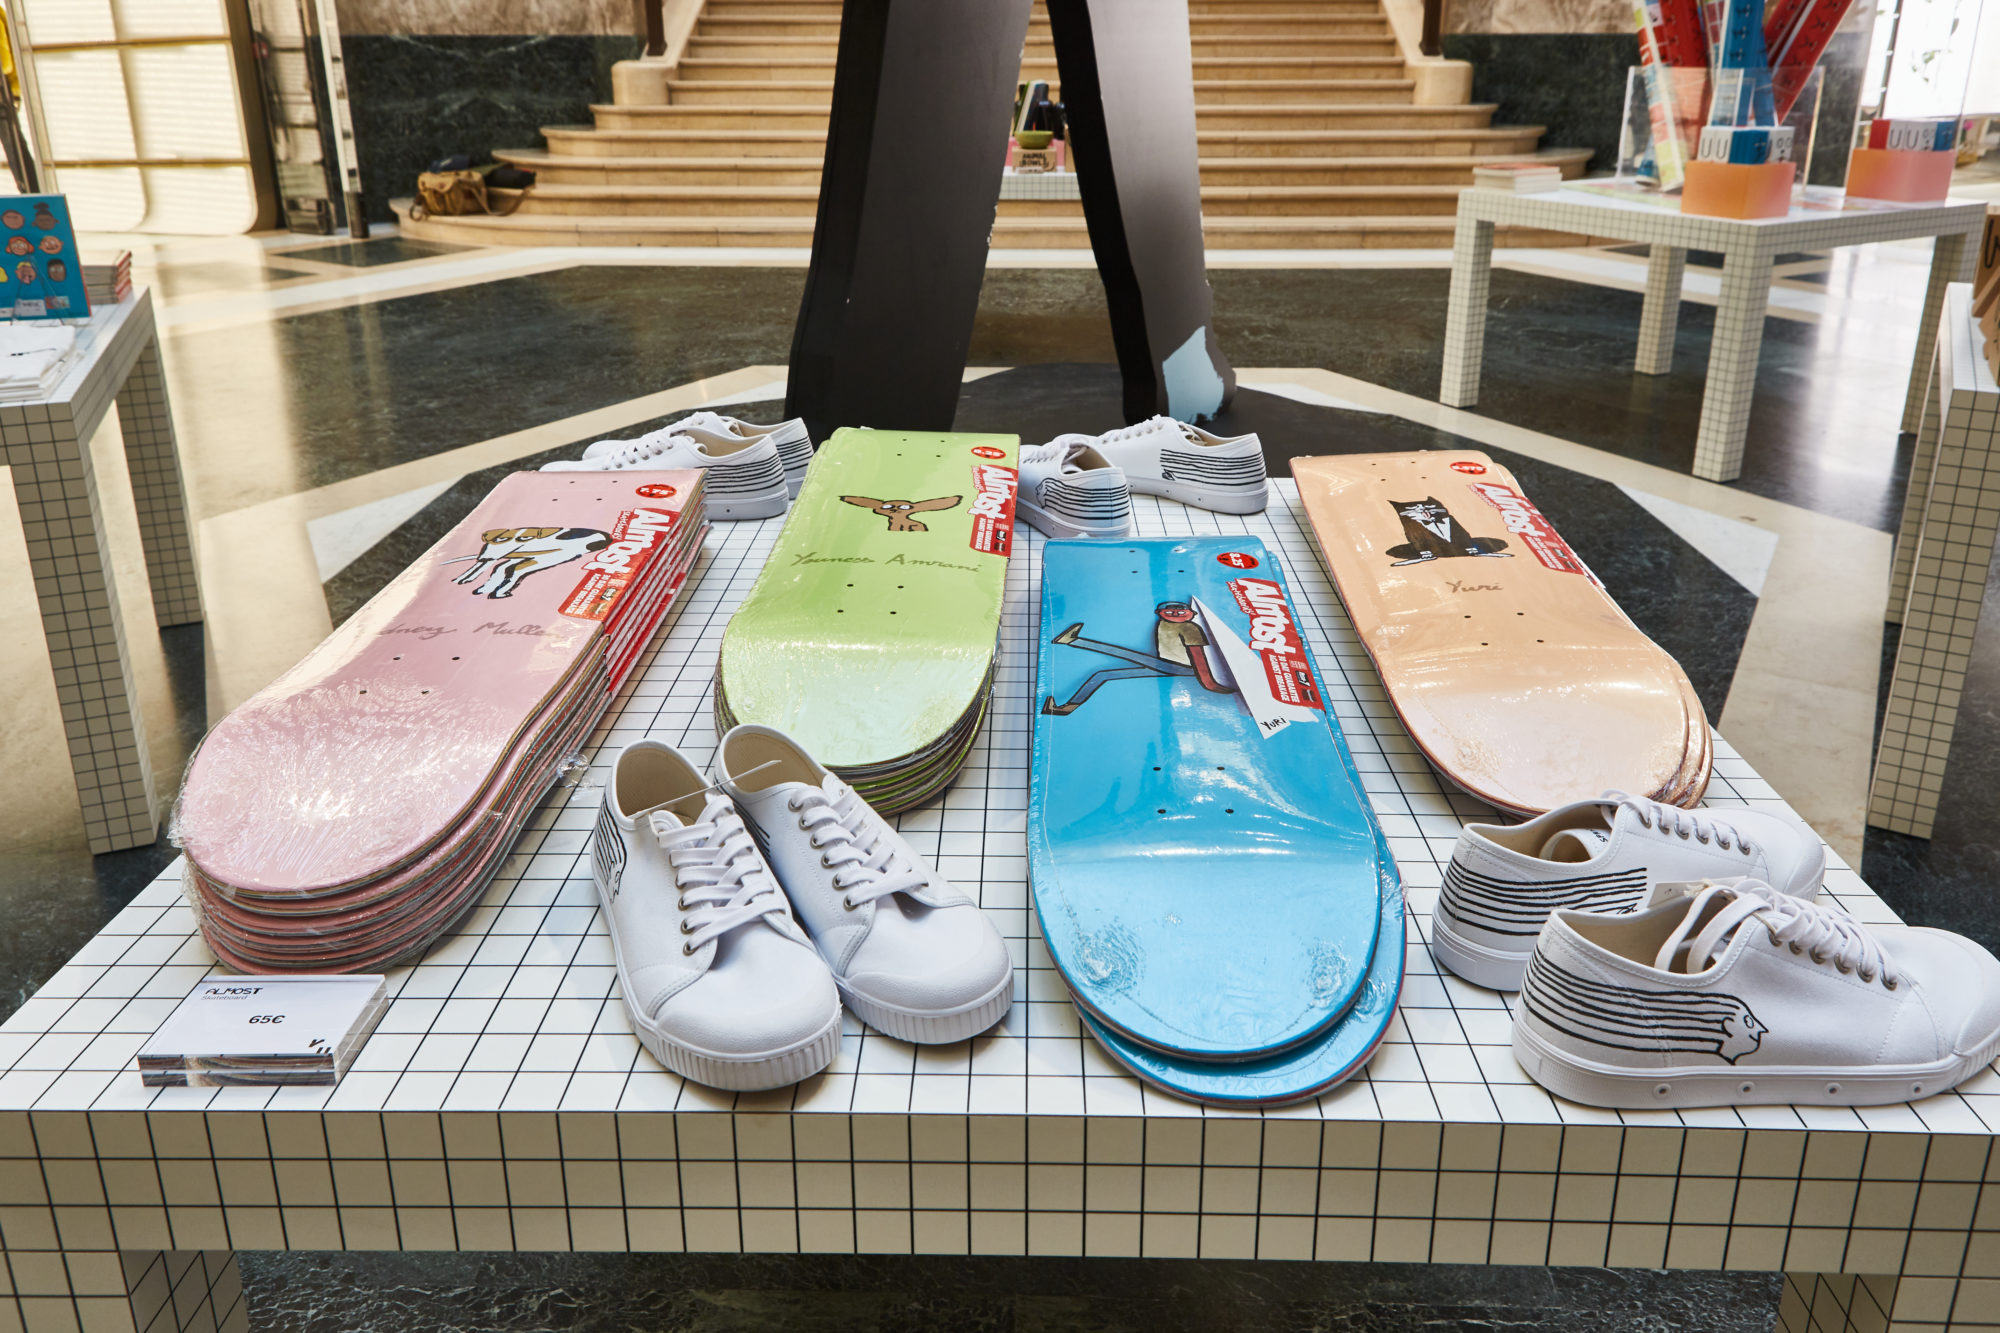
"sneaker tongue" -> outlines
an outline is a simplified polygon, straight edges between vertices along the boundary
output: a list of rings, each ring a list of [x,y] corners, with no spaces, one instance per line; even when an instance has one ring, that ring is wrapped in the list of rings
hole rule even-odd
[[[1608,846],[1611,834],[1607,829],[1571,829],[1559,830],[1545,842],[1539,856],[1545,860],[1561,862],[1585,862],[1593,859]]]
[[[1061,456],[1061,473],[1065,475],[1073,475],[1081,473],[1086,470],[1077,460],[1090,450],[1091,446],[1085,443],[1078,442],[1066,445]]]

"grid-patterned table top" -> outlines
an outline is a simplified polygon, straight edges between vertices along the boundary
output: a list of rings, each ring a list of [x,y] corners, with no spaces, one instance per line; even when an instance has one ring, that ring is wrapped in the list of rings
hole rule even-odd
[[[1668,196],[1619,196],[1565,187],[1554,191],[1518,194],[1497,190],[1467,189],[1459,194],[1459,214],[1483,221],[1564,230],[1679,247],[1722,251],[1750,247],[1775,253],[1783,249],[1814,249],[1977,231],[1987,207],[1983,202],[1949,199],[1933,203],[1903,204],[1857,201],[1849,206],[1838,193],[1817,188],[1807,191],[1808,207],[1796,204],[1782,217],[1740,219],[1681,213]]]
[[[473,915],[419,964],[392,974],[393,1003],[350,1074],[335,1089],[144,1089],[131,1065],[137,1048],[213,964],[181,895],[177,861],[0,1028],[0,1110],[696,1111],[722,1109],[868,1114],[1286,1118],[1504,1124],[1681,1125],[1765,1129],[1878,1130],[1989,1135],[2000,1122],[2000,1075],[1990,1068],[1952,1094],[1887,1108],[1612,1112],[1554,1100],[1526,1078],[1509,1051],[1512,997],[1441,975],[1426,946],[1439,879],[1462,821],[1492,819],[1491,809],[1446,787],[1410,745],[1322,570],[1288,478],[1265,513],[1240,519],[1139,497],[1139,536],[1251,533],[1279,555],[1339,720],[1402,871],[1413,925],[1400,1013],[1373,1062],[1341,1089],[1296,1107],[1270,1112],[1208,1110],[1143,1087],[1085,1038],[1039,937],[1026,883],[1025,820],[1042,539],[1024,528],[1010,569],[994,706],[961,779],[942,801],[899,819],[901,830],[990,913],[1016,953],[1016,1006],[1000,1028],[967,1044],[921,1049],[866,1030],[850,1015],[840,1056],[827,1073],[777,1093],[731,1095],[684,1083],[642,1051],[629,1029],[584,852],[610,757],[626,741],[653,734],[706,762],[715,742],[709,692],[723,627],[769,553],[782,520],[716,524],[696,581],[591,744],[596,763],[582,782],[545,800]],[[1709,804],[1780,807],[1778,795],[1719,738]],[[1896,919],[1853,871],[1833,857],[1827,891],[1864,920]]]

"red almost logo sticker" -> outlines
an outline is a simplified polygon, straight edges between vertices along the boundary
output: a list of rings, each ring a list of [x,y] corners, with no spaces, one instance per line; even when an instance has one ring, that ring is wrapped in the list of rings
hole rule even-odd
[[[1017,469],[1003,465],[981,464],[973,468],[975,494],[969,510],[973,520],[970,545],[973,550],[1006,558],[1010,553],[1018,480]]]
[[[1227,567],[1235,569],[1249,569],[1257,567],[1259,563],[1257,559],[1245,552],[1233,551],[1219,554],[1216,558],[1219,563]]]
[[[1460,461],[1449,464],[1452,470],[1469,475],[1484,475],[1488,469],[1482,464],[1469,461]]]
[[[988,446],[973,446],[970,451],[974,456],[987,459],[1000,459],[1006,456],[1004,449]]]
[[[1553,570],[1581,575],[1602,586],[1600,582],[1535,506],[1513,488],[1494,482],[1474,482],[1469,487],[1499,512],[1506,529],[1525,544],[1545,566]]]
[[[653,483],[640,486],[635,491],[641,497],[657,499],[671,498],[677,494],[677,490],[673,485],[660,483]]]
[[[1272,697],[1281,703],[1324,711],[1324,706],[1282,587],[1272,580],[1250,578],[1230,581],[1228,585],[1238,606],[1250,617],[1248,646],[1261,657]]]
[[[640,508],[621,513],[614,525],[608,544],[594,553],[584,564],[585,576],[558,609],[561,615],[584,620],[604,621],[666,543],[678,523],[678,515],[666,509]]]

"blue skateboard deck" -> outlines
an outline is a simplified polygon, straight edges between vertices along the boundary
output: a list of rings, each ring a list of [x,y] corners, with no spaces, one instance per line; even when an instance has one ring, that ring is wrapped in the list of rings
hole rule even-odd
[[[1275,1107],[1302,1101],[1329,1091],[1348,1079],[1371,1058],[1388,1029],[1398,1002],[1404,974],[1405,915],[1401,886],[1392,872],[1381,877],[1379,900],[1379,933],[1367,976],[1353,1006],[1325,1034],[1279,1055],[1258,1061],[1228,1063],[1179,1060],[1139,1045],[1083,1014],[1084,1025],[1116,1062],[1148,1084],[1189,1100],[1225,1107]]]
[[[1080,1009],[1131,1042],[1185,1061],[1240,1061],[1273,1057],[1322,1035],[1356,1001],[1376,947],[1380,877],[1395,873],[1349,754],[1326,708],[1321,680],[1307,652],[1275,558],[1251,536],[1116,542],[1058,541],[1046,543],[1028,827],[1031,884],[1045,942]]]

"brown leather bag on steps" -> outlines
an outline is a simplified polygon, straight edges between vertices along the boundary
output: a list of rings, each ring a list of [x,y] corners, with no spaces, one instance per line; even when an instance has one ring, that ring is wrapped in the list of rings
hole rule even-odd
[[[477,214],[504,216],[514,211],[520,204],[521,196],[515,196],[497,207],[489,195],[483,173],[475,169],[443,172],[422,172],[417,180],[417,198],[411,209],[411,218],[417,221],[429,216],[463,216]]]

